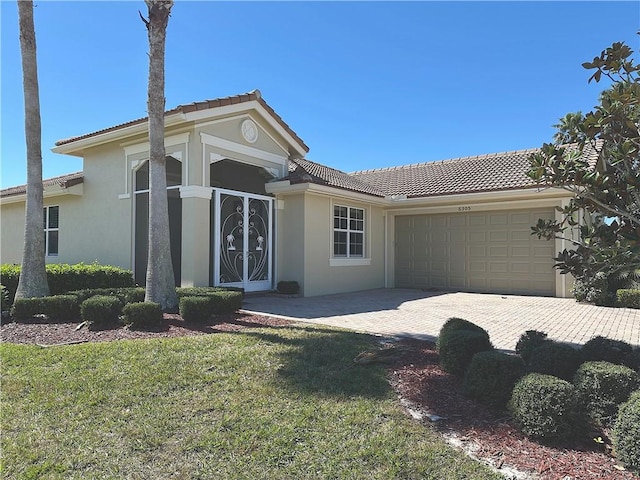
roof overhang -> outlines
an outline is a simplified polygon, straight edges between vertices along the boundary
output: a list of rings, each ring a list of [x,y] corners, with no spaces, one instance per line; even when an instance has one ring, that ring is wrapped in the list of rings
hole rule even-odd
[[[43,196],[44,198],[48,198],[66,196],[83,196],[83,183],[77,183],[67,187],[58,184],[44,187]],[[25,203],[27,194],[23,193],[19,194],[0,197],[0,205],[16,203]]]

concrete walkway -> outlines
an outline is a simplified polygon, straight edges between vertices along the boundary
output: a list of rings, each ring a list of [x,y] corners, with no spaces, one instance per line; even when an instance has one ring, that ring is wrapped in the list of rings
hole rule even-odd
[[[513,350],[520,335],[527,330],[539,330],[547,333],[549,338],[579,345],[598,335],[625,341],[634,345],[640,345],[640,310],[602,307],[580,304],[571,299],[484,294],[433,292],[405,289],[378,289],[360,292],[305,298],[274,295],[250,296],[245,299],[243,309],[249,312],[350,329],[363,332],[387,335],[434,339],[445,321],[451,317],[460,317],[476,323],[487,330],[495,347],[500,349]]]

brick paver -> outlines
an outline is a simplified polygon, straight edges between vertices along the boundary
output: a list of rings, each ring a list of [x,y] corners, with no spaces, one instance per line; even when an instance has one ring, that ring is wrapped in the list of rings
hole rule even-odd
[[[246,311],[377,334],[434,339],[445,321],[451,317],[460,317],[478,324],[489,332],[492,342],[498,349],[513,350],[520,335],[527,330],[545,331],[551,339],[581,345],[598,334],[612,339],[623,340],[634,345],[640,345],[640,310],[602,307],[580,304],[571,299],[466,293],[428,292],[406,289],[378,289],[367,291],[306,298],[275,295],[250,296],[245,299],[244,307]]]

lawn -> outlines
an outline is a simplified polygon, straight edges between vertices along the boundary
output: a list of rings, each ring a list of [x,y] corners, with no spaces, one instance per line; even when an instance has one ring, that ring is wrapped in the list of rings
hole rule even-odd
[[[355,365],[352,360],[358,353],[376,347],[376,338],[327,328],[293,326],[285,328],[252,329],[240,332],[166,339],[116,341],[45,348],[4,343],[0,345],[2,378],[1,394],[2,478],[129,479],[375,479],[494,479],[502,478],[444,443],[436,432],[405,417],[381,367]]]

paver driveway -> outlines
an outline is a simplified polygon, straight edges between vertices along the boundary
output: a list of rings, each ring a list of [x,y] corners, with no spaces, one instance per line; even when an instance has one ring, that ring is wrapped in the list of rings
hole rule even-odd
[[[251,296],[246,298],[243,307],[247,311],[378,334],[434,339],[445,321],[454,316],[464,318],[481,326],[489,332],[493,345],[500,349],[513,350],[520,335],[527,330],[545,331],[552,339],[577,344],[583,344],[592,337],[599,335],[640,345],[640,310],[600,307],[576,303],[573,299],[466,293],[429,292],[407,289],[377,289],[353,293],[304,298],[275,295]]]

